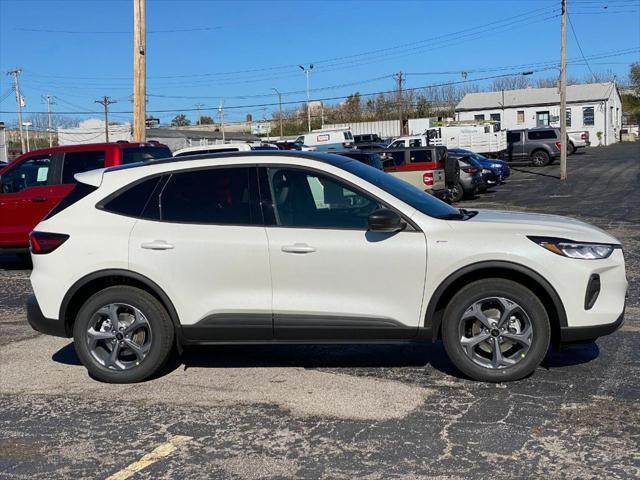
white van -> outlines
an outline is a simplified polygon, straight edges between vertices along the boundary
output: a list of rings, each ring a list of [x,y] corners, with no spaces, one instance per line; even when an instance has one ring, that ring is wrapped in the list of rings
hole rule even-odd
[[[338,150],[353,148],[354,144],[354,140],[352,132],[349,130],[342,129],[340,130],[319,130],[299,136],[294,143],[300,146],[305,146],[317,151]]]
[[[214,153],[220,153],[257,150],[278,150],[277,146],[275,146],[268,144],[262,144],[258,143],[254,144],[246,143],[239,143],[212,144],[188,147],[180,149],[174,152],[173,156],[176,157]]]

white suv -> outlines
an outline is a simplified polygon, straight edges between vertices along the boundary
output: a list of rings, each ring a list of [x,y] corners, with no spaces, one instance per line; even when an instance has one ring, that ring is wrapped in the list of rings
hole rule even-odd
[[[622,248],[617,240],[601,230],[572,219],[546,215],[455,209],[394,177],[349,158],[327,154],[275,152],[239,152],[214,156],[162,160],[77,174],[78,186],[30,235],[34,268],[31,279],[35,295],[28,303],[28,321],[39,332],[73,338],[80,359],[95,378],[110,382],[138,382],[150,376],[162,366],[173,348],[194,344],[265,343],[330,343],[432,341],[441,338],[453,363],[467,376],[486,381],[516,380],[532,373],[552,344],[591,340],[616,330],[622,324],[627,286]]]

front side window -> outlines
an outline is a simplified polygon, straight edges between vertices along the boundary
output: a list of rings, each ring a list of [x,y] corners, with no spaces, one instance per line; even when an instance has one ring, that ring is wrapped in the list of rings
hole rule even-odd
[[[160,194],[160,217],[162,221],[186,223],[208,224],[257,225],[263,223],[252,206],[254,202],[249,181],[251,167],[239,167],[237,168],[218,168],[188,171],[173,173]]]
[[[389,148],[404,148],[405,145],[404,140],[397,140],[390,145]]]
[[[2,175],[1,180],[1,193],[17,193],[28,188],[47,185],[51,163],[51,155],[40,155],[29,158],[11,169]]]
[[[106,167],[105,166],[105,151],[84,151],[80,152],[69,152],[64,155],[62,177],[62,184],[70,184],[75,183],[74,175],[83,172]]]
[[[354,229],[368,229],[368,216],[374,211],[382,207],[380,203],[359,191],[333,178],[315,172],[292,168],[268,168],[267,171],[277,225],[285,227],[313,228]]]
[[[594,126],[594,107],[583,107],[583,125],[586,126]]]
[[[422,146],[422,142],[421,139],[410,139],[409,142],[409,147],[420,147]]]

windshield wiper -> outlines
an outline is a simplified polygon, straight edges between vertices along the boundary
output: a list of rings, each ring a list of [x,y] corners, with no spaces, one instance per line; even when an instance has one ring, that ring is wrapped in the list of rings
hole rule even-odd
[[[440,219],[455,220],[467,220],[477,215],[478,211],[472,211],[460,208],[457,213],[451,213],[437,217]]]

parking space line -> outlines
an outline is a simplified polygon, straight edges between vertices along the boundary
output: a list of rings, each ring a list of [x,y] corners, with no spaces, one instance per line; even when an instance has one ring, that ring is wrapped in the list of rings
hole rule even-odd
[[[173,437],[167,442],[157,447],[151,452],[145,455],[135,462],[129,465],[125,468],[108,477],[106,480],[124,480],[141,470],[151,465],[161,459],[167,456],[171,453],[176,450],[177,445],[190,441],[193,437],[178,435]]]

